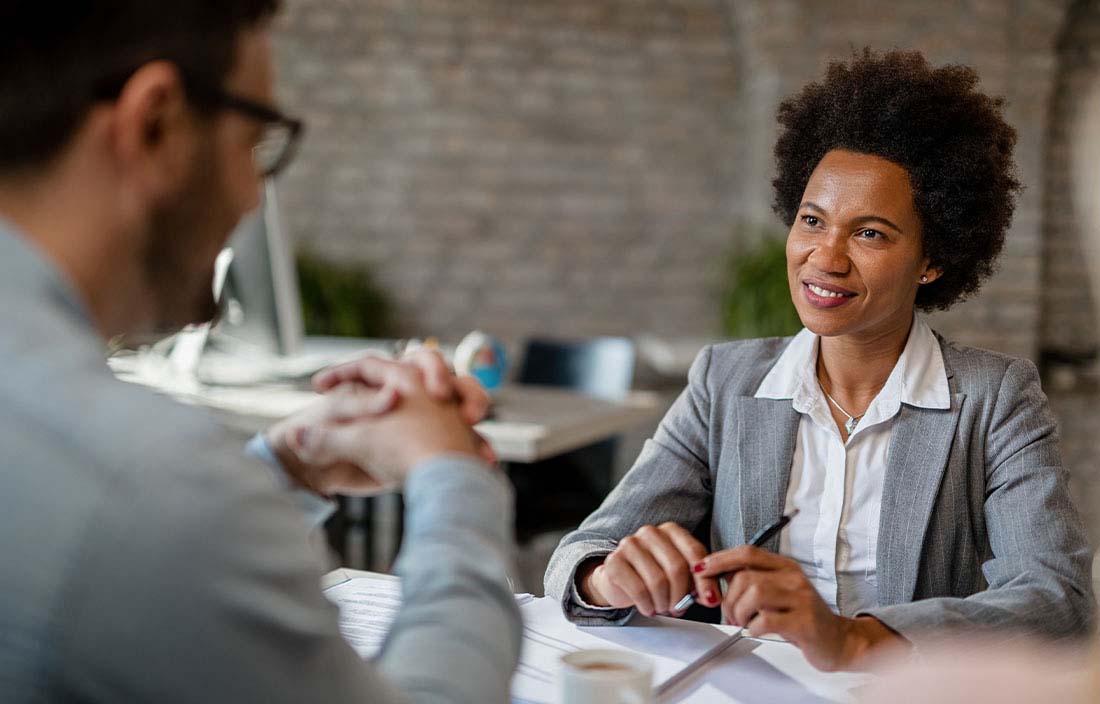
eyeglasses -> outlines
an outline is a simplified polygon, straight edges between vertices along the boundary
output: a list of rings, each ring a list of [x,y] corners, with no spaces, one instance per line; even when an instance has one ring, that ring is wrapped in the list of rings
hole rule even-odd
[[[243,97],[235,95],[218,88],[205,87],[186,82],[187,89],[194,99],[216,107],[235,111],[263,123],[263,134],[253,150],[253,159],[258,175],[264,178],[273,177],[283,170],[293,158],[305,127],[302,120],[290,117],[273,108]]]
[[[303,121],[286,115],[269,106],[190,79],[184,76],[184,85],[188,95],[192,100],[210,107],[232,110],[262,123],[263,133],[253,151],[253,160],[258,176],[264,178],[273,177],[283,170],[293,158],[305,127]],[[93,93],[96,99],[116,99],[126,82],[132,74],[132,70],[120,74],[105,82]]]

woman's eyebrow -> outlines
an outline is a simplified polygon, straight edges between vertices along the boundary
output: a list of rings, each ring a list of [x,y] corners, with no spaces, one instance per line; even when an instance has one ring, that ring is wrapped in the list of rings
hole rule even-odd
[[[865,224],[871,222],[879,222],[886,225],[900,234],[904,231],[890,220],[884,217],[876,215],[865,215],[857,217],[853,221],[854,224]],[[800,204],[800,210],[802,209],[815,211],[823,215],[828,214],[826,210],[812,201],[805,201]]]
[[[891,228],[900,234],[903,233],[902,229],[888,219],[881,216],[871,215],[859,216],[853,222],[860,225],[875,222],[879,222],[884,224]]]

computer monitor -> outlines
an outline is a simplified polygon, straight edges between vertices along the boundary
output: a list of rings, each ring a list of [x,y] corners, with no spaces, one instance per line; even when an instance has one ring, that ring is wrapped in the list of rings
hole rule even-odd
[[[241,223],[229,240],[232,257],[222,293],[223,316],[212,332],[212,340],[220,346],[231,347],[235,345],[274,355],[291,356],[301,354],[304,334],[302,312],[293,250],[283,230],[274,180],[269,179],[264,183],[261,208]]]
[[[177,375],[207,383],[229,385],[250,384],[276,380],[300,380],[329,365],[357,357],[368,349],[392,352],[393,341],[351,338],[305,337],[301,302],[293,250],[282,228],[275,185],[270,179],[263,185],[262,206],[241,223],[218,258],[215,269],[214,293],[224,311],[216,325],[194,326],[175,336],[169,357],[170,367]]]

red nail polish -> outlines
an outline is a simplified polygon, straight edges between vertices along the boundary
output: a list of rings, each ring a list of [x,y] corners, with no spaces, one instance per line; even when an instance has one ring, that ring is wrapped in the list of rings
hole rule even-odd
[[[709,590],[705,592],[704,597],[706,603],[711,604],[715,603],[717,600],[717,595],[713,590]]]
[[[706,565],[705,561],[700,561],[693,566],[692,570],[696,573],[702,572],[706,569]]]

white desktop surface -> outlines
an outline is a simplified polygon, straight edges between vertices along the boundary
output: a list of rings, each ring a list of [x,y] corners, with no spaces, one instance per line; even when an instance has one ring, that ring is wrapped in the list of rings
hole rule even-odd
[[[619,401],[601,400],[563,389],[531,386],[507,386],[495,392],[492,417],[476,426],[503,461],[530,462],[548,458],[619,434],[657,419],[661,409],[657,394],[636,391]],[[317,398],[317,394],[290,383],[227,385],[202,384],[191,377],[172,374],[164,360],[149,359],[139,362],[116,362],[112,365],[119,379],[143,385],[171,396],[182,402],[208,408],[216,412],[223,424],[247,433],[256,433],[274,421],[299,410]]]
[[[740,702],[852,702],[858,689],[874,678],[870,675],[857,673],[824,673],[813,668],[794,645],[768,638],[747,638],[723,656],[701,670],[657,700],[661,704],[736,704]],[[702,639],[708,648],[713,640],[738,630],[733,627],[712,626],[662,617],[650,619],[639,618],[636,626],[584,628],[582,635],[561,618],[562,638],[574,638],[566,632],[574,633],[581,647],[602,647],[623,648],[650,655],[691,660],[695,655],[675,651],[693,646],[695,641]],[[322,580],[322,589],[328,589],[359,577],[393,580],[397,577],[344,568],[331,571]],[[545,617],[545,608],[559,609],[558,605],[539,599],[532,603],[528,594],[521,602],[521,612],[527,613],[533,607]],[[543,701],[555,699],[555,692],[539,690],[528,695]],[[544,685],[554,689],[557,683]],[[513,697],[517,685],[513,681]]]

